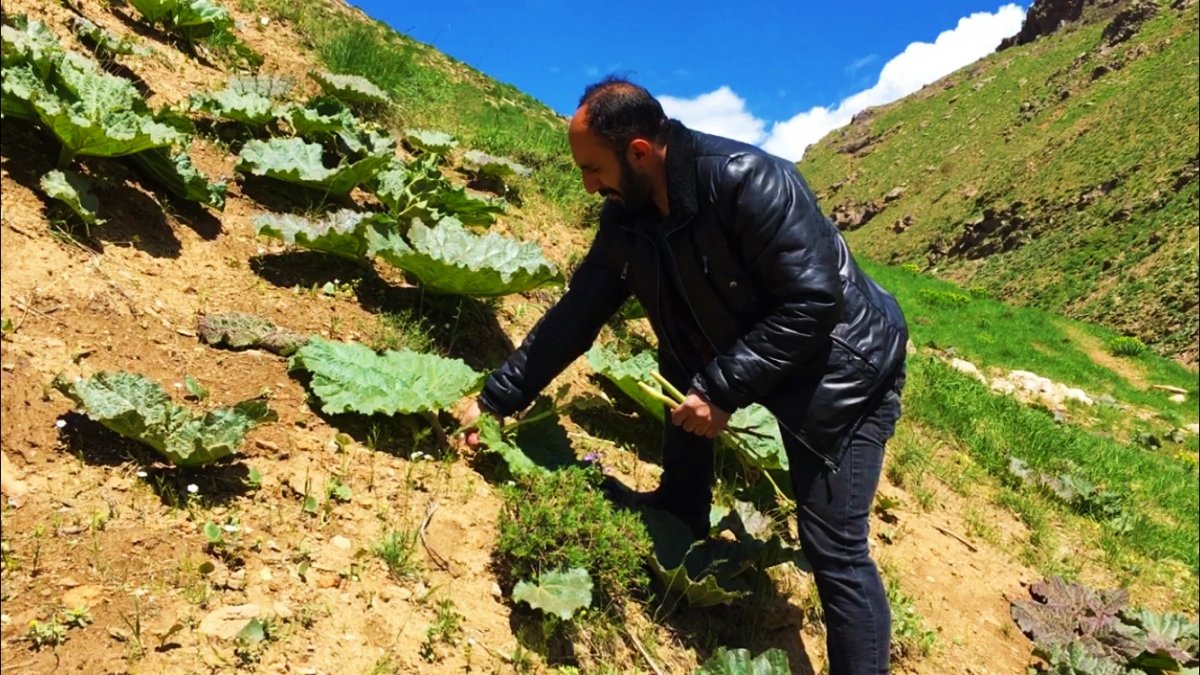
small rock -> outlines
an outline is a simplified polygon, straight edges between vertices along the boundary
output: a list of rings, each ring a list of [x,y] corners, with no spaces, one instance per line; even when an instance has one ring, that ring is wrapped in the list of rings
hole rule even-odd
[[[280,602],[273,602],[272,609],[276,617],[285,621],[293,617],[294,614],[287,604]]]
[[[342,550],[349,550],[352,546],[351,541],[345,537],[340,535],[336,535],[330,540],[333,546]]]
[[[255,444],[261,449],[273,452],[277,452],[279,448],[277,444],[273,442],[261,439],[256,439]]]
[[[1169,401],[1177,404],[1181,404],[1186,402],[1187,398],[1186,394],[1173,394],[1169,397]]]
[[[260,579],[265,582],[269,582],[274,578],[269,568],[263,568],[259,574]]]
[[[259,606],[255,604],[240,605],[223,607],[208,614],[201,622],[199,630],[202,634],[224,640],[230,640],[236,637],[250,621],[257,618],[261,610]]]
[[[501,588],[497,582],[492,582],[491,593],[493,597],[498,598],[502,597],[503,593]]]
[[[1191,423],[1182,427],[1193,434],[1200,435],[1200,424],[1195,423]]]

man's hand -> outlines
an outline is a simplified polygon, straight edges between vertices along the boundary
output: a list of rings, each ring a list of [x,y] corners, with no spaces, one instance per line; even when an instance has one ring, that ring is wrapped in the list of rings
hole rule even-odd
[[[686,431],[711,439],[716,437],[726,426],[731,415],[700,397],[694,390],[690,390],[683,403],[674,409],[671,414],[671,419],[674,424],[681,427]]]
[[[475,426],[483,412],[477,400],[473,398],[466,405],[461,407],[458,415],[461,426],[464,430],[463,439],[469,448],[474,449],[479,445],[479,434],[478,430]]]

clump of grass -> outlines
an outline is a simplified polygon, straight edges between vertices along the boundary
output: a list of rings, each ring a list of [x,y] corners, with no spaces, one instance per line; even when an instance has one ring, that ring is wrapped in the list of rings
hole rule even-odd
[[[1136,337],[1126,336],[1117,336],[1108,341],[1107,346],[1108,351],[1114,355],[1126,357],[1137,357],[1146,353],[1149,349],[1147,345],[1140,339]]]
[[[522,478],[520,483],[504,490],[505,507],[499,521],[500,534],[497,545],[497,563],[511,580],[530,579],[545,570],[583,568],[593,577],[598,596],[618,603],[633,591],[646,586],[647,579],[641,563],[650,550],[650,541],[642,523],[634,513],[615,509],[599,491],[600,472],[593,468],[570,467],[561,471]]]
[[[398,581],[416,575],[420,569],[420,564],[415,556],[419,535],[415,530],[392,530],[384,533],[374,544],[372,548],[373,554],[384,562],[391,577]]]
[[[892,616],[892,632],[891,655],[894,660],[899,661],[919,659],[929,656],[937,645],[937,632],[931,629],[917,610],[911,598],[904,594],[898,584],[889,576],[886,581],[886,594]]]

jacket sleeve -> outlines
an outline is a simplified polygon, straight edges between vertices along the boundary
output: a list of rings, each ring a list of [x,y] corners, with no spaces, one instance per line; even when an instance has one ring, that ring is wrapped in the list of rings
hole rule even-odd
[[[843,308],[836,229],[819,213],[812,195],[794,167],[781,160],[749,153],[730,158],[723,174],[718,201],[732,241],[736,242],[745,264],[773,309],[727,350],[712,360],[693,379],[692,386],[704,397],[728,413],[767,397],[790,375],[806,365],[829,344],[831,332],[840,320]]]
[[[614,258],[606,250],[605,234],[601,232],[569,282],[567,291],[533,328],[516,351],[497,369],[489,375],[479,398],[481,407],[506,417],[526,408],[553,379],[592,344],[604,324],[631,294],[620,270],[612,268]]]

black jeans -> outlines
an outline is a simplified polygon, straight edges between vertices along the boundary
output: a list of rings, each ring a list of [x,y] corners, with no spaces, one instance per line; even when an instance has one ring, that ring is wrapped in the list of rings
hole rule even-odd
[[[799,537],[803,552],[811,565],[824,612],[830,675],[887,674],[889,665],[891,617],[884,586],[868,550],[869,517],[881,472],[885,446],[893,434],[901,412],[900,395],[905,377],[902,372],[857,430],[839,468],[832,472],[820,458],[784,433],[791,480],[798,507]],[[695,532],[701,522],[706,530],[713,474],[713,442],[675,427],[669,420],[664,426],[663,473],[660,492],[666,507],[689,523]]]

